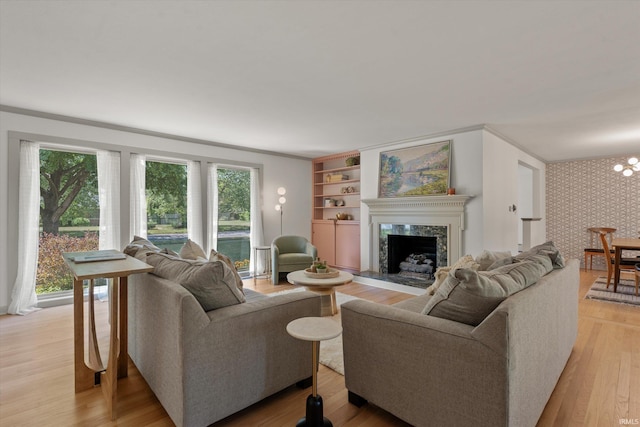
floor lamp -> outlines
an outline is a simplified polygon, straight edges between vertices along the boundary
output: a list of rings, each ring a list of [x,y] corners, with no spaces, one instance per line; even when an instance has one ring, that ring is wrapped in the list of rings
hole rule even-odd
[[[286,202],[286,198],[283,196],[286,194],[286,190],[284,187],[280,187],[277,189],[277,193],[279,196],[278,202],[280,203],[275,206],[276,211],[280,211],[280,235],[284,234],[283,233],[283,206]]]

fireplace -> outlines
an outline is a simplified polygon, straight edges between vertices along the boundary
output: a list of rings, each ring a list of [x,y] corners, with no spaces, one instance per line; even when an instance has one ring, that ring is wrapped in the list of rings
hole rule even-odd
[[[423,277],[427,279],[432,279],[437,265],[437,238],[430,236],[419,236],[391,234],[387,236],[388,244],[388,249],[387,272],[390,274],[399,274],[404,276],[419,277]]]
[[[436,238],[436,252],[434,270],[439,266],[445,266],[453,263],[462,256],[462,235],[465,223],[464,216],[465,204],[472,197],[461,195],[447,195],[443,196],[412,197],[381,199],[363,199],[362,202],[368,207],[370,252],[367,256],[368,262],[368,271],[379,274],[388,274],[388,264],[389,252],[387,236],[395,234]]]

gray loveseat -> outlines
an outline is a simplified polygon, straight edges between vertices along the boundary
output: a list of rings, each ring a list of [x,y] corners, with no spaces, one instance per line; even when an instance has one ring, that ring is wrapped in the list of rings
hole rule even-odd
[[[310,292],[299,292],[270,297],[245,289],[245,302],[205,312],[196,298],[181,285],[149,273],[132,276],[129,281],[128,292],[129,315],[128,342],[130,357],[173,421],[178,426],[207,426],[293,384],[311,378],[311,343],[292,338],[286,331],[286,324],[295,318],[320,315],[320,297]]]
[[[359,300],[342,304],[345,381],[351,403],[360,405],[368,401],[416,426],[507,426],[520,427],[535,426],[568,360],[577,336],[577,313],[579,276],[577,260],[569,260],[564,268],[557,268],[522,290],[507,297],[476,326],[422,313],[432,296],[426,294],[390,306]]]

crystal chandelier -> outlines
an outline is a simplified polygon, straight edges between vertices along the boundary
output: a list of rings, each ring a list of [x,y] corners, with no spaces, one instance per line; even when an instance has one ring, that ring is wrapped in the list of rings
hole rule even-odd
[[[635,172],[640,172],[640,160],[636,157],[630,157],[628,160],[626,165],[618,164],[613,167],[616,172],[622,172],[624,176],[631,176],[635,170]]]

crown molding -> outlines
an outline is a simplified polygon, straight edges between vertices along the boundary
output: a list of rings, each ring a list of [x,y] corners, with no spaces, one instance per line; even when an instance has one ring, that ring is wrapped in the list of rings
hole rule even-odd
[[[0,104],[0,111],[40,118],[65,122],[82,125],[95,127],[118,131],[131,133],[186,142],[214,147],[224,148],[255,153],[309,161],[311,158],[289,154],[240,146],[229,144],[171,134],[104,122],[45,112],[16,107]]]

